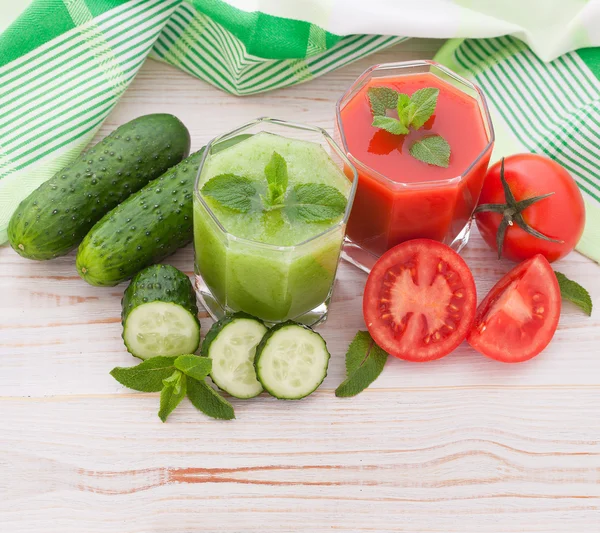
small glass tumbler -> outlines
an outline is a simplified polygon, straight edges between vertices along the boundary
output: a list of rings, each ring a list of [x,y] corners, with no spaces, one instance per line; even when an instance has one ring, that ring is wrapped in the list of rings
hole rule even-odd
[[[194,225],[195,281],[197,296],[215,321],[230,312],[243,311],[270,323],[276,323],[291,319],[310,325],[316,325],[326,319],[348,218],[350,214],[358,180],[354,167],[329,134],[321,128],[267,118],[260,118],[215,138],[206,147],[198,172],[194,193]],[[204,182],[203,176],[217,152],[260,132],[319,144],[350,182],[347,192],[347,204],[342,218],[320,233],[296,245],[279,246],[237,236],[226,230],[199,190],[199,184]],[[231,164],[243,173],[243,163],[238,159]],[[224,172],[236,172],[234,167]]]
[[[335,137],[358,172],[358,184],[353,210],[348,223],[347,235],[342,257],[367,272],[384,252],[402,242],[416,238],[427,238],[440,241],[459,251],[467,244],[470,232],[472,215],[477,203],[494,144],[494,131],[484,95],[476,85],[443,66],[428,60],[420,60],[376,65],[366,70],[349,88],[336,105]],[[401,171],[389,172],[385,175],[363,162],[370,147],[349,146],[350,113],[343,111],[354,98],[365,99],[358,102],[364,113],[371,113],[365,87],[384,85],[405,79],[417,80],[420,75],[429,80],[435,75],[435,84],[448,88],[449,92],[469,102],[473,101],[478,109],[478,124],[464,120],[456,120],[456,131],[468,133],[466,129],[482,131],[482,149],[459,165],[454,165],[454,173],[446,179],[431,180],[429,172],[423,172],[422,180],[418,173],[404,176]],[[429,166],[419,162],[424,168]]]

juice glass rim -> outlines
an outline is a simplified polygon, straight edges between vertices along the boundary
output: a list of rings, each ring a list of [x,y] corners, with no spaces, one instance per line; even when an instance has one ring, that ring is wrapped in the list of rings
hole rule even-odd
[[[315,240],[323,237],[347,223],[351,210],[358,182],[358,175],[355,166],[327,131],[320,127],[263,116],[246,123],[234,129],[217,136],[210,140],[205,147],[198,169],[194,185],[194,194],[207,212],[219,230],[233,240],[243,244],[275,251],[292,251]],[[211,208],[206,202],[200,193],[199,188],[200,175],[212,147],[225,139],[238,135],[251,128],[262,123],[269,123],[274,125],[315,132],[323,136],[346,167],[352,171],[352,180],[345,174],[344,169],[340,169],[351,183],[350,190],[347,197],[347,204],[342,219],[322,232],[299,243],[291,245],[281,246],[262,242],[237,236],[228,231],[221,223]]]
[[[367,171],[370,175],[386,185],[390,185],[394,188],[411,189],[442,187],[459,183],[481,160],[493,146],[495,141],[495,133],[486,97],[479,86],[456,73],[450,69],[433,60],[411,60],[407,61],[375,64],[368,68],[356,78],[336,103],[336,124],[340,137],[341,143],[348,157],[354,165]],[[482,119],[487,126],[488,133],[488,142],[476,158],[457,176],[441,180],[409,182],[395,181],[357,159],[350,151],[346,140],[341,117],[341,109],[350,101],[349,94],[355,86],[376,70],[389,70],[401,68],[420,67],[424,66],[435,67],[450,77],[475,91],[479,98],[477,102],[482,113]]]

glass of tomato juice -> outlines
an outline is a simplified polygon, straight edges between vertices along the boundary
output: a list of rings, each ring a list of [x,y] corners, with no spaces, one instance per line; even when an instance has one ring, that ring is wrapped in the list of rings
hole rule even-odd
[[[472,214],[477,204],[494,143],[494,132],[485,98],[481,90],[474,84],[441,65],[429,60],[420,60],[376,65],[366,70],[350,87],[336,105],[336,137],[358,172],[358,185],[348,225],[343,257],[368,272],[379,256],[399,243],[416,238],[428,238],[443,242],[458,251],[468,242]],[[372,126],[373,117],[368,92],[373,87],[387,87],[410,96],[421,88],[437,88],[439,92],[434,113],[421,128],[404,135],[396,135]],[[409,152],[412,143],[432,135],[441,135],[451,147],[448,168],[425,163],[412,157]],[[398,118],[397,111],[392,110],[387,113]]]

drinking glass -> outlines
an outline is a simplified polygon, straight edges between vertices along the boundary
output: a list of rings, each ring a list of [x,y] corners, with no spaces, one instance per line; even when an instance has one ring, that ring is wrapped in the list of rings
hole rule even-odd
[[[312,326],[326,319],[348,218],[350,213],[358,181],[354,166],[326,131],[317,127],[268,118],[260,118],[219,136],[207,145],[198,172],[194,193],[194,221],[195,285],[198,298],[214,319],[218,319],[231,312],[244,311],[270,323],[276,323],[292,319]],[[212,158],[227,144],[243,137],[264,132],[290,138],[314,142],[321,145],[351,183],[347,195],[347,204],[342,219],[319,234],[296,245],[278,246],[240,237],[227,231],[199,191],[199,183]]]
[[[366,70],[337,101],[336,112],[335,137],[358,172],[358,184],[353,210],[348,223],[346,241],[342,256],[368,273],[380,254],[402,242],[416,238],[428,238],[440,241],[459,251],[467,244],[470,232],[472,214],[477,204],[494,143],[494,132],[486,100],[479,87],[445,67],[432,61],[420,60],[376,65]],[[344,108],[367,83],[376,78],[395,80],[402,76],[422,73],[431,73],[473,99],[477,103],[487,141],[483,149],[451,178],[434,181],[420,181],[413,176],[407,180],[401,175],[384,175],[361,161],[360,154],[352,152],[348,145],[342,114]],[[467,123],[457,123],[455,128],[468,128],[472,126]]]

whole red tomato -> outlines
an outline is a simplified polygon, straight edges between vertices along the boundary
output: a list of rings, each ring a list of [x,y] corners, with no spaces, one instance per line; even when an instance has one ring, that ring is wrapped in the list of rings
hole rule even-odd
[[[497,250],[500,243],[502,256],[515,261],[523,261],[540,253],[550,262],[562,258],[574,249],[582,234],[585,221],[585,210],[582,195],[576,183],[567,171],[555,161],[537,154],[518,154],[506,158],[490,167],[485,178],[475,217],[480,233],[489,246]],[[513,198],[507,197],[504,189],[508,186]],[[501,183],[502,163],[505,183]],[[528,202],[522,201],[537,198]]]

